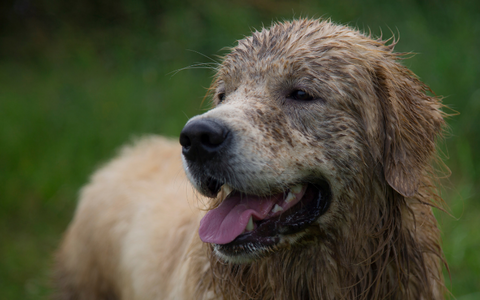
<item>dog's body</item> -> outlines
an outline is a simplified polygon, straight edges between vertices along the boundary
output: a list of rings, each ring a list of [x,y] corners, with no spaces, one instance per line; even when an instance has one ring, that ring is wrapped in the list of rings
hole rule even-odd
[[[430,207],[439,199],[430,165],[435,149],[435,140],[443,124],[440,100],[425,94],[427,88],[406,69],[397,63],[393,48],[353,30],[324,21],[301,20],[275,25],[239,42],[221,65],[213,86],[216,108],[189,121],[182,132],[180,140],[182,147],[159,137],[148,138],[123,151],[120,156],[98,172],[83,192],[76,214],[58,254],[56,281],[61,299],[443,299],[442,258],[437,225]],[[203,196],[194,192],[183,174],[181,156],[188,179]],[[199,206],[209,211],[202,214]]]
[[[97,173],[92,179],[92,183],[83,189],[80,203],[74,220],[68,232],[61,251],[62,264],[57,279],[63,293],[59,295],[61,299],[84,299],[162,299],[189,299],[188,294],[181,296],[188,284],[179,284],[179,280],[186,279],[183,273],[189,262],[189,255],[187,251],[197,236],[199,217],[199,213],[194,204],[196,198],[183,173],[180,156],[181,148],[179,144],[162,138],[151,137],[140,142],[134,147],[124,149],[121,156]]]

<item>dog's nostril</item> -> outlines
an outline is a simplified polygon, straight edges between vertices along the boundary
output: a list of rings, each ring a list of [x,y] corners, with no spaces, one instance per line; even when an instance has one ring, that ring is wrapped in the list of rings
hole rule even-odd
[[[188,123],[181,132],[180,139],[180,143],[183,147],[182,152],[186,158],[192,161],[198,160],[203,161],[211,158],[218,153],[219,150],[223,148],[228,134],[228,128],[211,120],[196,120]]]
[[[190,148],[191,144],[190,138],[186,135],[182,135],[184,134],[180,135],[180,144],[181,144],[183,148]]]
[[[201,144],[208,147],[214,147],[219,145],[223,142],[225,138],[222,133],[220,134],[213,134],[207,133],[201,135],[200,140]]]

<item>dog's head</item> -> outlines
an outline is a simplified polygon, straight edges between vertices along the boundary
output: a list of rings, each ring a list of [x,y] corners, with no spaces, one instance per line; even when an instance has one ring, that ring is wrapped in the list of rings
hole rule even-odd
[[[248,262],[274,251],[278,251],[302,242],[321,242],[322,236],[341,235],[354,225],[351,214],[354,206],[376,201],[383,205],[375,193],[395,192],[404,197],[415,196],[435,147],[435,138],[443,123],[439,100],[426,94],[427,88],[409,71],[398,63],[399,55],[392,52],[393,46],[379,40],[374,40],[357,31],[325,21],[301,20],[274,25],[238,42],[220,66],[212,87],[215,108],[204,114],[190,119],[180,135],[185,169],[190,180],[199,192],[213,199],[210,210],[202,220],[199,233],[202,241],[213,244],[216,254],[227,261]]]

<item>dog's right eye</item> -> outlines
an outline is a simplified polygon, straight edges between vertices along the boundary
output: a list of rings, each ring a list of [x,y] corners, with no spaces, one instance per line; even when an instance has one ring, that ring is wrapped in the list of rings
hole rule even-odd
[[[287,98],[299,101],[310,101],[315,99],[313,96],[304,91],[300,90],[294,90],[294,91],[290,93],[287,97]]]
[[[217,97],[218,97],[219,102],[221,102],[225,100],[225,96],[226,98],[224,91],[223,93],[219,93]]]

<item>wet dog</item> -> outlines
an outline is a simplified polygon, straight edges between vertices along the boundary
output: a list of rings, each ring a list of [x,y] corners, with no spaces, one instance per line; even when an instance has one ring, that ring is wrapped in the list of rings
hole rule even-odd
[[[67,232],[57,256],[56,281],[61,299],[443,299],[442,255],[437,224],[431,209],[440,198],[435,187],[431,161],[435,154],[435,143],[444,123],[439,99],[428,94],[429,89],[411,72],[400,64],[401,55],[393,52],[394,43],[373,39],[358,31],[326,21],[304,19],[274,25],[240,41],[223,60],[212,85],[213,109],[188,121],[180,136],[180,145],[159,137],[147,138],[123,150],[122,154],[97,172],[83,190],[75,217]],[[204,209],[195,209],[196,202]]]

